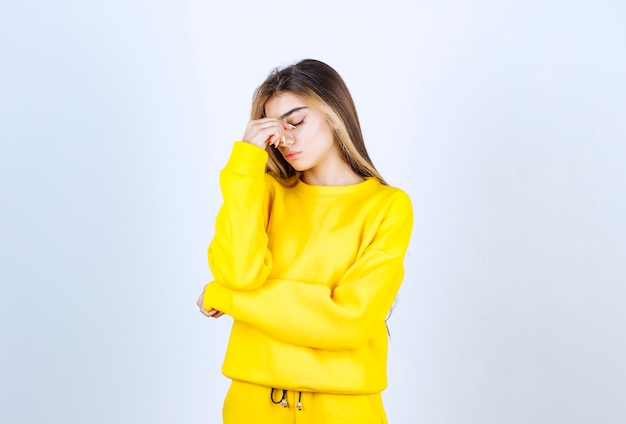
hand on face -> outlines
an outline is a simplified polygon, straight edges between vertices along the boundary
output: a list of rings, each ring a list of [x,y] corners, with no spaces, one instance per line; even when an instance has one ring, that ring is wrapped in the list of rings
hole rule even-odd
[[[283,120],[275,118],[261,118],[263,119],[253,120],[249,122],[243,137],[242,141],[255,145],[264,149],[269,144],[277,148],[281,142],[285,143],[285,130],[295,128],[294,126],[289,124]]]

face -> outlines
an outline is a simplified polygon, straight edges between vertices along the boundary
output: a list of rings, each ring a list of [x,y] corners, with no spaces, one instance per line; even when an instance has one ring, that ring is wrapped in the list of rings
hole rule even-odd
[[[283,92],[271,98],[265,105],[265,113],[267,117],[282,119],[296,128],[285,129],[285,143],[281,143],[279,148],[284,158],[290,163],[293,168],[306,174],[316,174],[320,175],[341,163],[346,164],[341,157],[339,147],[335,141],[332,129],[325,117],[317,110],[306,103],[293,93],[289,92]]]

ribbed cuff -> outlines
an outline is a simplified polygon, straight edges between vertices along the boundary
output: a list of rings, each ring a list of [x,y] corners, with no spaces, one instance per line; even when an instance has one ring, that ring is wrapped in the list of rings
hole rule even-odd
[[[211,282],[205,287],[203,303],[205,310],[215,309],[228,315],[232,315],[232,291],[216,282]]]
[[[233,172],[252,176],[256,178],[264,179],[265,169],[268,158],[268,153],[262,148],[246,142],[238,141],[234,143],[231,155],[224,169]]]

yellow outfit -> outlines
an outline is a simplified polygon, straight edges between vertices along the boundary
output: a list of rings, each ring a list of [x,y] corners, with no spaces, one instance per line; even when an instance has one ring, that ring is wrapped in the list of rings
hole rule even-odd
[[[300,181],[293,187],[285,187],[264,171],[268,156],[264,150],[245,142],[236,142],[229,160],[219,177],[224,202],[218,213],[214,238],[209,247],[209,262],[214,280],[205,287],[204,306],[207,310],[214,308],[233,317],[234,321],[222,371],[230,379],[268,388],[318,394],[363,395],[379,394],[386,387],[387,337],[386,318],[403,278],[403,260],[411,236],[413,214],[410,199],[402,190],[381,184],[373,178],[348,186],[311,186]]]
[[[233,381],[224,403],[223,416],[225,423],[249,424],[317,424],[321,423],[338,424],[387,424],[388,422],[384,411],[381,394],[347,395],[288,391],[285,396],[286,406],[282,408],[281,404],[274,404],[270,398],[270,390],[264,387],[244,382]],[[277,402],[282,396],[282,390],[274,390],[274,397]],[[298,402],[301,402],[298,410]]]

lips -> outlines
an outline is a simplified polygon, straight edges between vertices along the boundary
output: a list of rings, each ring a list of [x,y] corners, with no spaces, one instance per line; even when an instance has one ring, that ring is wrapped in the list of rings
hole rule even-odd
[[[285,153],[284,156],[287,160],[291,160],[295,158],[300,155],[301,152],[297,151],[289,151]]]

